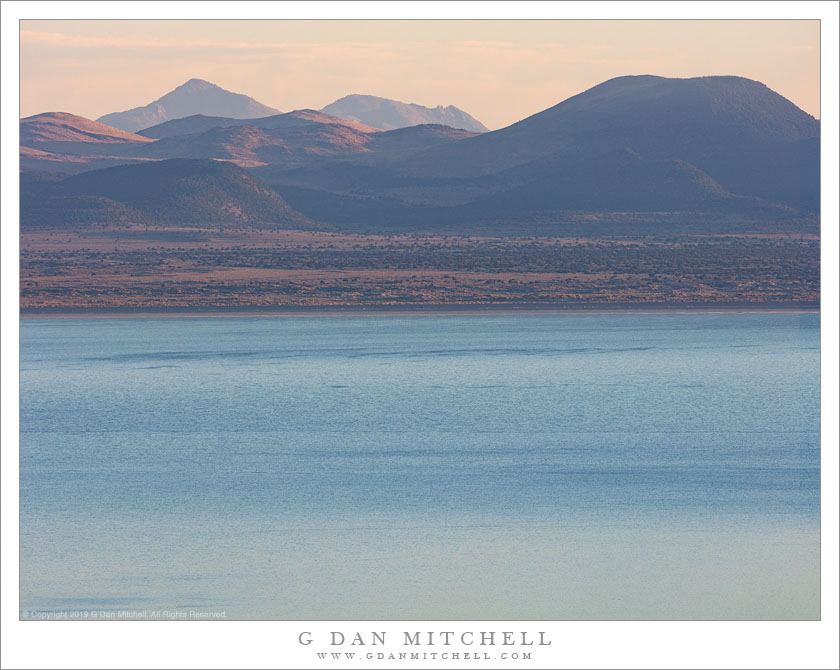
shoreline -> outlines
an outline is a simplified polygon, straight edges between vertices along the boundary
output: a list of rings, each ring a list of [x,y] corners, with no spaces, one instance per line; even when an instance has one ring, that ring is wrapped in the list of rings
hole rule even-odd
[[[587,305],[579,304],[471,304],[453,305],[437,304],[415,305],[305,305],[215,308],[191,307],[133,307],[19,308],[19,319],[146,318],[209,318],[383,316],[499,316],[522,315],[635,313],[640,314],[743,313],[820,313],[819,302],[773,303],[722,303],[603,303]]]

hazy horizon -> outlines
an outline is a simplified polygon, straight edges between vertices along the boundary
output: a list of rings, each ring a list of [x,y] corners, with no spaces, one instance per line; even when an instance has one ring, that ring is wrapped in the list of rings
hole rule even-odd
[[[616,76],[645,74],[684,78],[730,74],[760,81],[816,118],[820,118],[820,21],[635,21],[617,20],[595,21],[440,21],[418,20],[386,21],[84,21],[21,20],[21,58],[20,118],[47,112],[68,112],[91,119],[145,105],[193,78],[207,80],[227,90],[247,95],[282,112],[306,108],[319,109],[348,94],[372,95],[430,107],[454,105],[492,129],[505,127]]]

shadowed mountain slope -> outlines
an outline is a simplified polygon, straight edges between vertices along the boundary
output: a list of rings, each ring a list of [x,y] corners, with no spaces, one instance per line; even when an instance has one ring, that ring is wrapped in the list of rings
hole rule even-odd
[[[677,211],[710,212],[724,211],[754,214],[770,212],[778,215],[790,210],[786,207],[771,205],[756,198],[733,195],[708,175],[689,163],[679,160],[646,160],[633,151],[625,149],[587,160],[513,189],[479,200],[459,210],[471,213],[473,218],[516,217],[539,211],[591,211],[646,212]]]
[[[209,160],[179,160],[175,159],[91,171],[59,180],[31,177],[22,181],[21,200],[21,222],[23,228],[40,226],[67,227],[84,223],[106,224],[127,221],[149,225],[172,225],[203,228],[217,227],[304,228],[321,228],[290,207],[277,193],[251,174],[229,162]]]
[[[731,230],[743,230],[742,224],[748,222],[747,229],[758,230],[786,221],[795,226],[796,213],[788,207],[772,204],[757,198],[732,195],[699,169],[682,161],[650,161],[627,149],[579,163],[529,183],[457,206],[410,205],[395,198],[349,192],[328,194],[303,187],[299,184],[276,187],[290,203],[311,217],[359,230],[406,231],[414,228],[474,231],[488,229],[527,230],[530,223],[543,225],[542,234],[553,227],[555,231],[579,234],[586,226],[568,225],[587,213],[594,214],[593,221],[603,220],[603,213],[619,214],[618,219],[634,221],[632,227],[618,227],[617,231],[651,234],[669,233],[672,223],[655,223],[656,220],[673,221],[675,215],[691,221],[696,232],[721,231],[720,225],[711,222],[724,218],[740,220]]]

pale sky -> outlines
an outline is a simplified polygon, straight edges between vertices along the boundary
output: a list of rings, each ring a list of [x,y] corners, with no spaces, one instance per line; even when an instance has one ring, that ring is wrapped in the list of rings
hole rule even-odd
[[[612,77],[631,74],[651,74],[674,77],[737,75],[761,81],[819,119],[820,25],[818,21],[747,20],[573,21],[544,20],[458,21],[409,20],[395,21],[273,21],[25,20],[20,22],[21,117],[49,111],[64,111],[91,118],[149,103],[192,77],[206,79],[226,89],[248,95],[283,112],[303,108],[318,109],[347,94],[362,93],[430,106],[455,105],[493,129],[500,128],[540,111]]]

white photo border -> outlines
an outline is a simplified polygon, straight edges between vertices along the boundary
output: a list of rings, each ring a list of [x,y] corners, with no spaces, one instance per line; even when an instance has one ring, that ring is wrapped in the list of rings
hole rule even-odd
[[[685,668],[838,668],[838,398],[838,219],[838,14],[836,2],[388,2],[2,2],[2,244],[0,253],[2,328],[2,446],[2,668],[224,667],[277,668],[341,667],[338,661],[319,662],[308,648],[297,643],[301,631],[328,633],[333,630],[388,631],[399,637],[404,630],[546,631],[553,645],[536,651],[531,661],[467,661],[379,662],[355,667]],[[42,623],[18,621],[18,258],[18,153],[19,19],[233,19],[330,19],[821,19],[822,222],[821,350],[822,382],[822,621],[816,622],[397,622],[201,622]]]

